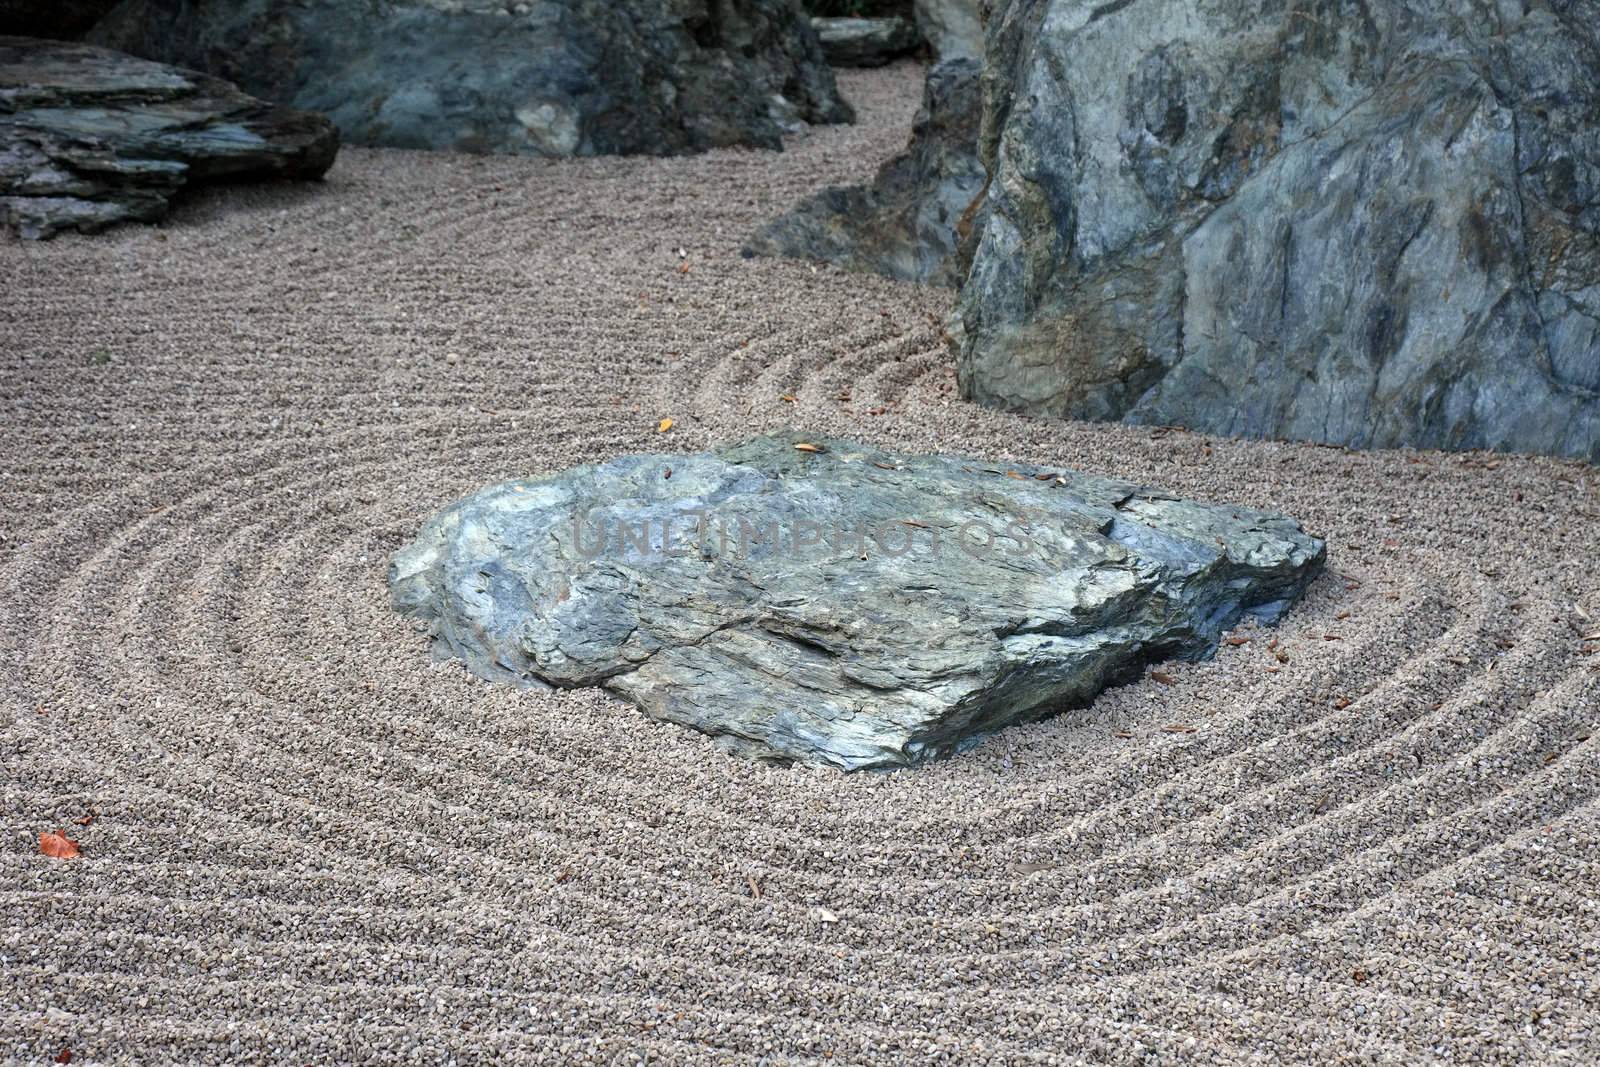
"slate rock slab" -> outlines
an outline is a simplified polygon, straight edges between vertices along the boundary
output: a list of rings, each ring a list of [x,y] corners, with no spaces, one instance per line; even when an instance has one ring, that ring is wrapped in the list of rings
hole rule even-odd
[[[620,154],[670,155],[736,145],[781,149],[783,133],[804,123],[849,122],[854,114],[840,95],[815,33],[792,0],[317,0],[127,0],[93,29],[90,39],[138,55],[206,70],[264,98],[330,115],[348,143],[389,147],[561,157]]]
[[[188,185],[210,181],[320,177],[335,160],[338,133],[324,117],[262,102],[213,77],[82,44],[0,36],[0,221],[27,238],[44,238],[67,228],[90,232],[122,220],[155,221],[166,214],[171,198]]]
[[[912,21],[896,16],[876,18],[836,17],[811,17],[811,24],[816,31],[825,55],[830,65],[844,67],[873,67],[882,66],[915,50],[923,43]]]
[[[1233,0],[1144,0],[1096,4],[1067,0],[998,0],[988,13],[981,151],[990,178],[958,311],[959,372],[964,395],[984,403],[1059,416],[1187,426],[1210,432],[1370,447],[1493,448],[1600,459],[1600,4],[1588,1],[1509,5],[1483,0],[1320,0],[1307,4],[1264,5]]]
[[[858,769],[904,767],[961,751],[1001,728],[1088,703],[1106,686],[1133,678],[1151,661],[1209,657],[1223,632],[1247,616],[1274,622],[1304,590],[1324,563],[1324,544],[1284,516],[1185,500],[1131,483],[1057,469],[946,456],[899,455],[849,442],[779,434],[696,455],[637,455],[486,488],[442,510],[391,562],[389,580],[397,609],[428,623],[438,655],[459,657],[483,678],[565,687],[604,686],[658,719],[694,727],[745,756]]]

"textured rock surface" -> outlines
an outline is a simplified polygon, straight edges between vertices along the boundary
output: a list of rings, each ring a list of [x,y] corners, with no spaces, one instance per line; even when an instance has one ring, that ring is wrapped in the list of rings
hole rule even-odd
[[[981,86],[982,27],[976,0],[920,0],[915,9],[918,28],[937,58],[926,79],[924,99],[906,151],[882,166],[871,185],[831,187],[809,197],[753,235],[744,248],[745,255],[776,255],[827,261],[850,269],[880,273],[905,280],[952,287],[959,284],[967,266],[956,253],[970,223],[969,210],[982,190],[986,175],[976,145],[982,113]]]
[[[872,186],[832,187],[808,198],[758,232],[745,244],[746,255],[779,255],[828,261],[851,269],[876,272],[911,281],[955,287],[961,279],[956,253],[963,216],[983,188],[984,171],[975,149],[981,106],[978,60],[961,58],[938,63],[927,75],[924,98],[907,151],[881,167]]]
[[[80,44],[0,36],[0,221],[30,238],[47,237],[65,228],[92,231],[121,220],[153,221],[166,213],[170,198],[190,183],[277,177],[312,178],[321,176],[333,162],[338,146],[337,130],[323,117],[258,101],[219,79]]]
[[[969,58],[982,59],[984,46],[983,24],[978,0],[914,0],[914,16],[919,34],[928,44],[936,59]]]
[[[328,114],[351,143],[398,147],[561,156],[628,153],[675,154],[737,144],[781,149],[781,133],[801,120],[817,123],[848,121],[853,114],[839,95],[814,33],[790,0],[537,0],[513,5],[495,0],[386,0],[358,5],[336,0],[127,0],[94,30],[93,39],[144,56],[206,69],[266,98]]]
[[[56,39],[74,39],[80,37],[116,5],[117,0],[0,0],[0,37],[9,35]]]
[[[917,49],[922,42],[914,25],[906,19],[895,16],[876,18],[818,17],[810,19],[828,62],[834,66],[857,67],[882,66]]]
[[[1103,4],[1045,0],[997,3],[989,19],[983,151],[992,179],[959,315],[960,373],[965,395],[989,403],[1074,417],[1179,424],[1221,433],[1317,440],[1359,446],[1495,447],[1600,458],[1600,86],[1600,5],[1590,2],[1508,5],[1468,0],[1375,3],[1334,0],[1287,6],[1159,0]]]
[[[1191,502],[1122,481],[955,457],[901,456],[833,440],[818,454],[795,448],[802,438],[776,434],[709,454],[630,456],[544,478],[501,483],[440,512],[390,564],[390,584],[399,609],[429,622],[440,653],[459,656],[480,676],[564,686],[606,686],[654,717],[702,729],[741,754],[857,768],[905,766],[958,751],[995,730],[1081,704],[1155,660],[1209,656],[1223,631],[1247,615],[1271,622],[1302,592],[1323,564],[1324,545],[1281,516]]]

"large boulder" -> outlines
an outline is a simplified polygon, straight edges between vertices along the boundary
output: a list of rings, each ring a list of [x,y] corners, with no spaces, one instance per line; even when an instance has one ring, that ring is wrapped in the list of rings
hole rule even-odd
[[[984,186],[985,174],[975,148],[981,111],[980,62],[971,58],[958,58],[936,64],[927,74],[922,107],[916,118],[907,150],[883,165],[871,185],[831,187],[810,196],[768,224],[745,243],[744,255],[777,255],[826,261],[854,270],[879,273],[904,280],[952,287],[960,283],[961,267],[957,253],[963,218]]]
[[[394,147],[561,156],[630,153],[677,154],[733,145],[782,148],[781,134],[802,120],[815,123],[850,121],[852,111],[839,95],[814,33],[789,0],[371,0],[126,0],[93,31],[92,39],[142,56],[203,68],[268,99],[328,114],[351,143]]]
[[[963,392],[984,403],[1072,417],[1183,425],[1208,431],[1367,446],[1488,447],[1600,458],[1600,3],[1576,0],[1510,5],[1482,0],[1316,0],[1295,6],[1160,0],[1092,5],[1071,0],[999,0],[990,14],[982,150],[990,179],[956,332]]]
[[[1088,703],[1104,686],[1135,677],[1151,661],[1211,656],[1222,633],[1246,617],[1271,623],[1300,595],[1324,563],[1324,545],[1283,516],[1190,501],[1131,483],[1051,468],[940,456],[903,456],[856,444],[788,435],[763,437],[709,454],[632,456],[490,487],[446,508],[391,560],[389,580],[398,609],[427,623],[440,656],[457,656],[484,678],[564,687],[603,686],[659,719],[695,727],[742,755],[855,769],[910,765],[960,751],[998,729]]]
[[[258,101],[217,78],[146,61],[89,45],[0,36],[0,222],[33,239],[69,228],[89,232],[122,220],[152,221],[165,215],[172,197],[187,185],[208,181],[320,177],[333,162],[338,146],[337,130],[323,117]]]

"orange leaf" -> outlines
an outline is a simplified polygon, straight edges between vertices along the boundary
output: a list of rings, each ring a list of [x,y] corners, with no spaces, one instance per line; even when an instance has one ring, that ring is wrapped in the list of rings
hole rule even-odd
[[[71,859],[80,857],[80,850],[77,842],[65,836],[63,832],[59,830],[53,833],[49,832],[41,833],[39,838],[40,852],[47,856],[59,859]]]
[[[1172,685],[1176,684],[1176,679],[1171,675],[1165,672],[1159,671],[1152,671],[1150,676],[1153,680],[1166,685]]]
[[[795,443],[794,448],[799,451],[816,454],[824,452],[825,448],[819,445],[810,443]]]
[[[658,424],[658,432],[664,433],[672,429],[674,422],[673,418],[668,417],[660,420]]]

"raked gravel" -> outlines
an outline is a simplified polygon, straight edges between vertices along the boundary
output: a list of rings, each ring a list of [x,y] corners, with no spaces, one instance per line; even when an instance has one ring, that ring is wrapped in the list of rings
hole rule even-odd
[[[726,150],[695,158],[544,161],[346,149],[325,185],[215,189],[193,196],[162,226],[0,248],[0,1059],[83,1063],[940,1062],[1594,1062],[1600,1054],[1600,636],[1600,493],[1593,467],[1545,459],[1333,449],[1021,418],[960,403],[940,329],[950,295],[792,261],[741,259],[738,244],[757,225],[820,185],[861,179],[905,141],[921,71],[902,65],[840,76],[862,122],[798,136],[784,154]],[[1330,569],[1276,632],[1244,631],[1213,660],[1109,692],[1090,708],[1002,734],[968,755],[909,773],[852,775],[747,763],[592,691],[541,693],[493,687],[428,657],[423,638],[389,609],[384,566],[428,514],[482,484],[641,449],[694,449],[789,425],[891,445],[1072,466],[1291,514],[1329,541]],[[77,861],[41,856],[37,834],[62,827],[83,846]]]

